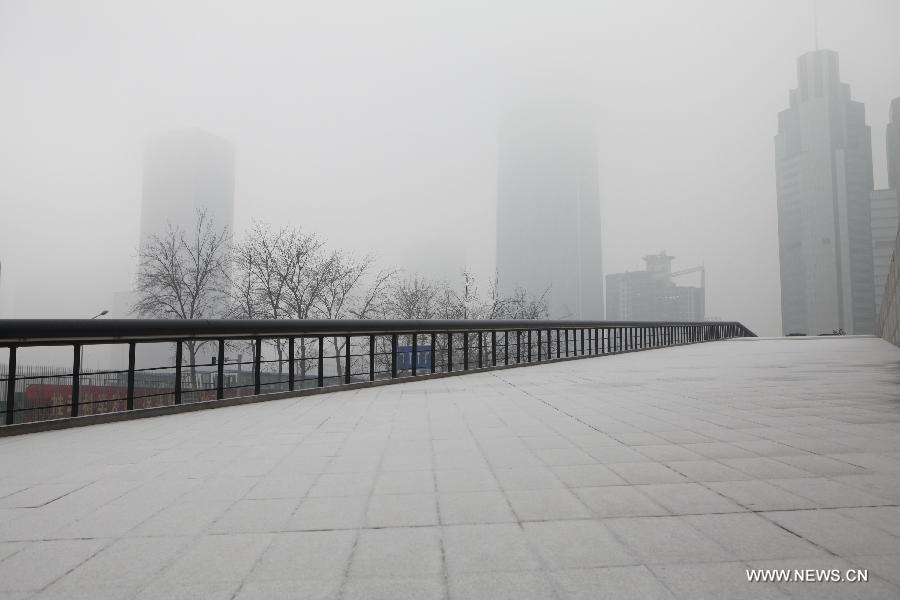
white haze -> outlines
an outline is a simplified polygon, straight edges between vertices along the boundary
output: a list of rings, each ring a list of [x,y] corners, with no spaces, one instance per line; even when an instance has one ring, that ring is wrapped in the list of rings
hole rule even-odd
[[[467,266],[486,279],[494,269],[497,131],[504,88],[547,69],[573,71],[597,92],[599,157],[604,274],[642,267],[641,256],[664,249],[677,257],[673,268],[707,265],[707,315],[739,320],[763,335],[780,332],[779,281],[773,147],[777,112],[787,107],[788,90],[796,85],[796,57],[813,48],[812,0],[713,0],[585,2],[173,2],[0,0],[0,309],[6,317],[88,317],[110,306],[112,292],[129,288],[139,236],[142,141],[157,132],[196,125],[232,141],[237,153],[235,228],[240,231],[254,219],[301,226],[324,237],[332,246],[377,254],[379,262],[438,274]],[[842,78],[866,107],[873,138],[876,188],[885,186],[884,130],[890,98],[900,96],[900,3],[895,0],[820,0],[820,46],[840,52]]]

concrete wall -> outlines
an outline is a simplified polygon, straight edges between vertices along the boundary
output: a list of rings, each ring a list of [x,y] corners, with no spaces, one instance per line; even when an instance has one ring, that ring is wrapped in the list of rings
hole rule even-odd
[[[898,235],[895,241],[894,251],[882,300],[880,312],[877,319],[875,334],[900,347],[900,230]]]

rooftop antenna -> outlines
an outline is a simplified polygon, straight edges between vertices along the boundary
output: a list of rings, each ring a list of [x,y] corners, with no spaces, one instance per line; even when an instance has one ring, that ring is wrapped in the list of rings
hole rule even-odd
[[[814,36],[814,50],[819,51],[818,28],[818,0],[813,0],[813,14]]]

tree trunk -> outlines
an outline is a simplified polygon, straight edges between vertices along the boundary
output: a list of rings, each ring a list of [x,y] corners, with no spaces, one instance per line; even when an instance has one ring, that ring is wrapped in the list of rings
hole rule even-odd
[[[197,385],[196,360],[196,352],[197,350],[195,342],[191,341],[187,343],[190,360],[190,366],[191,388],[192,390],[196,390],[198,386]]]
[[[338,338],[334,336],[333,341],[333,345],[335,353],[336,375],[338,378],[342,377],[342,367],[341,354],[340,350],[338,343]]]

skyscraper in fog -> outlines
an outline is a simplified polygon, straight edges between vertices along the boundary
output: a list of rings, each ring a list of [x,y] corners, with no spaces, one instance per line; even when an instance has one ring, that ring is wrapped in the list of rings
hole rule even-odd
[[[498,163],[497,242],[496,266],[501,286],[508,293],[520,287],[536,297],[548,289],[547,299],[551,318],[602,319],[604,312],[600,228],[596,130],[588,96],[569,90],[563,85],[543,95],[516,98],[507,108],[501,120]]]
[[[850,100],[850,87],[840,81],[837,52],[817,49],[798,58],[798,88],[790,91],[790,106],[778,116],[779,133],[775,137],[783,332],[817,334],[842,329],[849,333],[872,333],[874,324],[873,258],[869,201],[873,186],[871,135],[865,120],[864,104]]]
[[[886,141],[888,168],[888,187],[895,190],[900,190],[900,97],[891,100],[889,120],[886,131]]]
[[[894,253],[900,220],[900,98],[895,98],[891,104],[888,124],[886,128],[886,143],[889,189],[874,190],[871,195],[871,207],[872,239],[874,259],[874,276],[875,314],[877,319],[879,313],[892,258]]]
[[[152,236],[165,236],[169,223],[183,230],[187,239],[191,239],[195,231],[197,210],[205,210],[216,229],[233,231],[235,161],[232,145],[223,139],[199,129],[183,129],[156,135],[146,142],[144,154],[139,246],[144,246]],[[137,298],[135,291],[122,291],[113,294],[109,317],[124,318],[134,316],[131,310]],[[138,348],[138,359],[146,364],[171,364],[171,353],[168,346],[145,345]],[[110,355],[110,369],[123,368],[125,357],[113,348]]]
[[[234,152],[231,144],[225,140],[199,129],[185,129],[158,135],[150,139],[145,146],[140,232],[142,245],[151,236],[164,234],[169,223],[179,227],[189,234],[194,226],[197,210],[205,210],[218,230],[227,227],[230,232],[233,226],[234,196]]]

